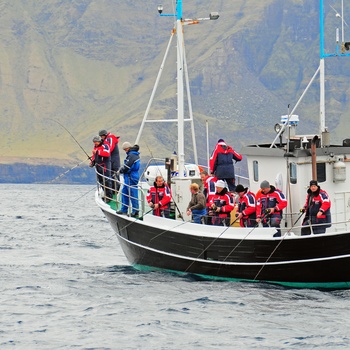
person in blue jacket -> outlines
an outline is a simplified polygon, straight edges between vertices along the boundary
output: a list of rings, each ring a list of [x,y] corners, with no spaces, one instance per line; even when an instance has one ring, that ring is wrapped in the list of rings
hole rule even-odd
[[[139,145],[130,146],[132,145],[128,142],[124,142],[122,146],[123,149],[126,153],[126,157],[124,161],[124,165],[117,172],[123,174],[124,180],[124,185],[122,189],[122,205],[121,210],[117,211],[117,214],[127,214],[131,201],[131,217],[138,217],[139,211],[138,190],[137,185],[138,187],[139,176],[140,160]]]

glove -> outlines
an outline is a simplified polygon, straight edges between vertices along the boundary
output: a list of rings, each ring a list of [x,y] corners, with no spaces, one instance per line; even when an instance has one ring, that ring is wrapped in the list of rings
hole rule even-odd
[[[306,209],[305,208],[301,208],[300,211],[300,213],[305,213]]]

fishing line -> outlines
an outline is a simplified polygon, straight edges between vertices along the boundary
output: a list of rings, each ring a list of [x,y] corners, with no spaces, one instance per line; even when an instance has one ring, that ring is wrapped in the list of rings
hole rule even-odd
[[[65,126],[58,121],[54,119],[48,118],[44,118],[55,122],[58,124],[68,132],[68,133],[74,140],[85,154],[88,158],[91,162],[92,160],[91,156],[89,156],[89,155],[81,145],[72,134]]]
[[[208,248],[214,244],[227,230],[230,227],[239,219],[237,217],[230,225],[226,227],[222,233],[217,237],[205,248],[202,251],[195,259],[186,269],[184,272],[187,272],[190,268]]]
[[[254,278],[255,281],[259,275],[270,259],[275,252],[287,236],[288,234],[293,228],[300,219],[304,214],[304,212],[302,212],[294,223],[288,231],[284,233],[283,237],[271,253],[270,255],[265,262],[258,272]]]
[[[129,223],[120,229],[117,229],[120,231],[125,229],[136,222],[136,221],[141,220],[141,222],[143,218],[152,211],[154,210],[152,209],[151,209],[140,217],[133,218],[135,219],[135,220]],[[101,243],[102,244],[103,244],[114,236],[116,235],[116,233],[112,233],[114,234],[112,235],[106,239],[106,240]]]
[[[92,191],[96,189],[96,186],[95,186],[81,196],[74,201],[73,203],[77,202],[79,200],[85,196]]]
[[[86,162],[89,158],[86,159],[75,165],[69,169],[62,173],[52,180],[46,183],[51,183],[59,179],[64,176],[71,171],[78,167],[82,164]]]
[[[257,224],[253,227],[253,229],[248,232],[238,243],[229,253],[225,258],[223,261],[224,263],[228,258],[237,248],[255,229],[259,226],[259,223],[255,223]],[[266,218],[269,214],[267,213],[260,218],[262,219]]]

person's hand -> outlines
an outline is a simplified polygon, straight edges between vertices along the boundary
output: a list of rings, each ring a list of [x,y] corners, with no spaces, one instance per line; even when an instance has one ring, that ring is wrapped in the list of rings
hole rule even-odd
[[[191,210],[189,210],[191,209],[187,210],[187,212],[186,212],[189,217],[191,214]]]
[[[318,217],[316,218],[320,218],[323,214],[323,212],[321,211],[319,211],[316,216]]]

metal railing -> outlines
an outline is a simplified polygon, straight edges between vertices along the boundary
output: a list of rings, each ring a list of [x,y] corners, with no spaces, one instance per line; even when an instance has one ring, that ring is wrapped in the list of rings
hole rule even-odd
[[[116,176],[108,177],[100,173],[95,169],[97,180],[97,188],[100,198],[118,212],[127,205],[127,209],[126,213],[129,215],[136,212],[138,213],[138,217],[142,217],[146,211],[146,196],[145,191],[140,183],[135,186],[130,186],[124,183],[124,181],[119,180]],[[131,193],[136,189],[137,192],[137,196],[133,196]],[[138,206],[133,208],[133,202],[137,201]]]

